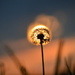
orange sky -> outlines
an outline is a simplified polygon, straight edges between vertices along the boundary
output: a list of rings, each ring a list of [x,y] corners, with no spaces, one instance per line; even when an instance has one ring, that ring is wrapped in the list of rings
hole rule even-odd
[[[29,74],[40,74],[42,73],[42,69],[41,65],[42,67],[41,62],[41,53],[40,46],[35,46],[31,44],[27,41],[23,39],[22,40],[12,41],[13,42],[8,42],[7,45],[9,45],[10,48],[12,48],[15,54],[19,60],[22,65],[25,66]],[[54,40],[52,41],[48,44],[44,46],[44,50],[45,64],[45,68],[46,74],[53,74],[55,66],[55,64],[57,53],[59,46],[59,40]],[[62,65],[64,68],[63,63],[64,65],[63,58],[69,56],[67,55],[72,54],[74,58],[75,48],[75,38],[73,37],[69,38],[65,38],[64,40],[64,43],[62,51],[62,60],[61,67]],[[20,73],[18,69],[15,65],[15,64],[12,59],[7,55],[9,54],[4,55],[6,56],[0,57],[0,60],[1,58],[0,62],[3,62],[5,64],[6,74],[8,75],[13,74],[17,74],[19,75]]]

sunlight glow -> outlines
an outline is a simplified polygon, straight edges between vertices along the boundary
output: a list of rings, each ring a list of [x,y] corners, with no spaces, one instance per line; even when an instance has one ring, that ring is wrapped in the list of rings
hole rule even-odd
[[[40,45],[40,39],[39,39],[36,37],[40,34],[43,34],[44,36],[43,45],[44,45],[48,44],[51,39],[52,35],[51,37],[51,31],[48,29],[49,28],[44,25],[37,25],[32,28],[28,30],[28,40],[35,45]]]

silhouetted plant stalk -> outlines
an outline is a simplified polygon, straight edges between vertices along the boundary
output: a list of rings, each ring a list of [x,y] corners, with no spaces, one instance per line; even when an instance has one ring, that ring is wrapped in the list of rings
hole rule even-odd
[[[71,69],[72,66],[72,58],[74,58],[72,57],[72,54],[70,54],[68,55],[68,64],[70,69]],[[65,58],[66,59],[66,58]],[[67,60],[66,61],[67,61]]]
[[[15,55],[13,51],[12,52],[12,48],[11,50],[8,46],[4,46],[6,47],[6,51],[11,58],[15,63],[19,69],[22,75],[28,75],[28,72],[27,72],[25,67],[21,65],[18,59]]]
[[[44,54],[43,49],[42,40],[40,44],[41,44],[41,51],[42,59],[42,63],[43,75],[45,75],[45,69],[44,58]]]
[[[5,68],[4,63],[0,63],[0,75],[5,75]]]
[[[72,73],[70,69],[72,68],[69,68],[69,66],[65,57],[65,62],[69,75],[72,75]],[[71,62],[70,60],[69,62]],[[71,64],[70,63],[70,65],[71,65]]]
[[[73,75],[75,75],[75,64],[74,62],[73,69]]]
[[[65,67],[64,70],[58,73],[60,74],[57,75],[69,75],[68,71]]]
[[[45,69],[44,58],[43,45],[44,35],[42,34],[40,34],[36,37],[39,39],[40,39],[41,51],[41,53],[42,57],[41,55],[42,59],[42,72],[43,74],[41,75],[45,75]]]
[[[62,39],[59,40],[59,45],[57,57],[56,61],[55,70],[55,75],[58,75],[59,67],[61,58],[63,45],[64,45],[64,40]]]

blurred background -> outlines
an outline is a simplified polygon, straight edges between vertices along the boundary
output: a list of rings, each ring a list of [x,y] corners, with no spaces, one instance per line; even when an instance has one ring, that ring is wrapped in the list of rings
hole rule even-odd
[[[45,1],[39,0],[27,0],[23,1],[25,0],[19,1],[21,0],[12,1],[8,0],[8,1],[3,0],[3,1],[1,0],[0,3],[0,42],[5,40],[18,39],[24,38],[26,37],[27,29],[31,22],[32,23],[38,15],[45,14],[51,16],[55,16],[59,21],[62,25],[64,30],[64,34],[61,36],[71,36],[75,34],[75,20],[74,22],[75,16],[75,1],[73,0],[69,1],[71,0],[65,1],[61,1],[57,0],[59,1],[52,0],[54,1],[44,0]]]
[[[18,56],[21,61],[22,64],[23,60],[26,64],[27,65],[23,64],[27,67],[27,70],[31,73],[32,73],[35,71],[31,71],[33,64],[34,60],[31,65],[28,65],[31,60],[30,61],[30,56],[32,56],[31,58],[32,60],[35,55],[33,55],[37,53],[37,56],[35,57],[39,58],[36,63],[39,63],[41,62],[40,59],[40,56],[38,57],[39,52],[38,51],[39,47],[35,47],[35,46],[28,42],[27,37],[27,30],[30,25],[34,23],[37,23],[39,19],[43,22],[44,21],[46,21],[47,26],[51,28],[54,32],[53,37],[54,37],[52,42],[51,41],[49,45],[44,46],[47,51],[49,46],[50,45],[51,47],[49,49],[54,50],[56,50],[58,46],[58,43],[57,46],[55,43],[57,43],[59,42],[55,40],[59,40],[59,38],[70,38],[66,40],[68,41],[67,42],[65,47],[64,50],[69,50],[70,52],[72,48],[73,52],[75,49],[74,44],[75,46],[75,20],[74,22],[75,18],[75,1],[73,0],[60,0],[62,1],[58,0],[0,0],[0,59],[1,59],[0,61],[4,61],[5,63],[5,60],[8,60],[10,63],[10,59],[6,59],[9,58],[10,57],[5,58],[4,56],[8,55],[7,54],[5,51],[5,50],[4,46],[7,45],[11,48],[12,48],[16,55],[18,52]],[[24,50],[28,51],[30,51],[24,54],[28,54],[28,55],[22,57],[22,52],[26,51]],[[46,68],[51,69],[49,70],[46,71],[50,72],[48,71],[52,70],[51,67],[52,66],[48,64],[51,60],[45,64],[48,66],[49,66],[50,66],[50,68],[48,67]],[[38,73],[37,68],[38,70],[39,69],[38,66],[40,67],[41,64],[38,64],[38,65],[36,70],[35,73]],[[12,71],[12,69],[10,73],[7,72],[7,74],[11,74]],[[47,59],[45,60],[49,60],[48,59],[47,57],[50,57],[47,55],[46,57]],[[28,63],[24,58],[28,59]],[[33,70],[36,68],[37,67],[33,67]],[[56,51],[51,52],[54,54],[55,52]],[[48,25],[53,25],[53,27],[51,26]],[[9,64],[5,66],[7,66],[10,64],[6,63],[7,64]],[[49,52],[45,53],[47,54]],[[30,55],[29,53],[30,53],[32,54]],[[48,54],[50,55],[52,53]],[[52,64],[54,62],[50,63]],[[10,66],[9,70],[11,68]],[[41,72],[41,70],[38,71]],[[45,18],[44,20],[42,19]],[[69,41],[69,46],[68,43]],[[68,46],[70,47],[69,49]],[[44,22],[43,24],[45,24]],[[50,44],[52,43],[54,44]],[[31,52],[30,50],[31,48]],[[69,51],[65,51],[67,52]],[[65,53],[64,55],[66,55]],[[14,71],[16,71],[15,69]],[[57,34],[59,35],[56,35]],[[54,46],[54,49],[53,48]],[[52,60],[53,62],[53,59]],[[13,65],[12,66],[13,68]]]

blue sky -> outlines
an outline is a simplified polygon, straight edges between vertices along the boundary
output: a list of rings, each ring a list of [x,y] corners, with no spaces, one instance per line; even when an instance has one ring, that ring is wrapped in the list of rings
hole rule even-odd
[[[0,0],[0,41],[12,39],[19,39],[24,38],[26,37],[26,33],[28,25],[32,22],[34,21],[35,17],[41,14],[46,14],[52,16],[56,16],[58,19],[63,25],[64,29],[64,33],[63,36],[71,36],[75,34],[75,20],[74,22],[75,18],[75,1],[73,0],[51,0],[53,1],[49,0]],[[53,14],[57,12],[64,12],[66,14],[67,18],[67,19],[66,23],[63,23],[65,21],[61,18],[63,17],[62,13],[61,15],[54,15],[56,14]]]

